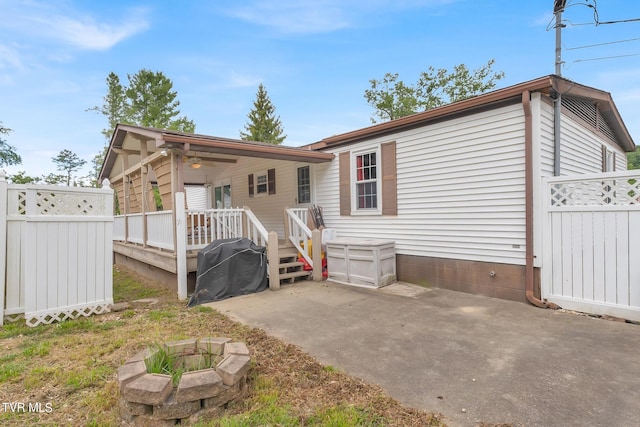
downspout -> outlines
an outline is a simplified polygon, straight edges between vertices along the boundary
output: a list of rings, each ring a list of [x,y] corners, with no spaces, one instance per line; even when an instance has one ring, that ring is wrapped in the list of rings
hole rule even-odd
[[[561,144],[561,95],[558,91],[554,100],[554,156],[553,160],[554,172],[554,176],[560,176],[561,170],[561,150],[560,152]]]
[[[555,304],[543,301],[535,297],[534,292],[534,248],[533,241],[534,237],[533,216],[534,203],[533,190],[533,183],[534,179],[533,172],[533,140],[532,117],[529,91],[522,92],[522,102],[525,119],[525,224],[525,257],[526,261],[525,268],[525,291],[527,300],[532,304],[538,307],[545,308],[559,308]]]

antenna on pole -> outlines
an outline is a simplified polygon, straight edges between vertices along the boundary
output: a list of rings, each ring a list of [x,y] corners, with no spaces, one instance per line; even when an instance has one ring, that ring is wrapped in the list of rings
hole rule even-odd
[[[566,4],[566,0],[554,0],[555,27],[555,32],[556,36],[555,43],[555,75],[561,76],[562,61],[561,46],[561,31],[564,26],[562,23],[561,16]]]

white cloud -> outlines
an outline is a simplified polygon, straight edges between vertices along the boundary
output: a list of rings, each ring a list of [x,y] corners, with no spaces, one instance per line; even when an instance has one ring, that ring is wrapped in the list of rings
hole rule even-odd
[[[105,50],[109,49],[118,43],[136,34],[144,31],[149,28],[149,24],[143,17],[137,18],[135,12],[133,16],[128,16],[125,22],[110,24],[97,22],[91,17],[82,17],[78,18],[60,15],[57,15],[45,20],[39,19],[44,31],[49,37],[56,38],[63,42],[82,49],[93,50]]]
[[[22,69],[23,65],[21,59],[20,54],[17,48],[1,44],[0,45],[0,69],[11,67],[12,68]]]
[[[230,15],[252,23],[274,28],[283,33],[305,34],[330,32],[350,26],[351,24],[339,2],[328,0],[274,1],[270,0],[257,0],[246,6],[236,8],[230,11]]]
[[[286,34],[304,34],[327,33],[361,25],[372,15],[382,15],[399,10],[429,8],[455,3],[461,0],[371,0],[367,1],[357,0],[252,0],[241,6],[233,7],[228,10],[228,14],[245,21],[271,28]]]
[[[83,14],[66,6],[64,2],[41,3],[36,1],[16,2],[8,2],[3,5],[3,16],[0,22],[0,35],[21,40],[27,40],[38,43],[45,42],[49,44],[57,42],[65,45],[87,50],[107,50],[123,40],[148,29],[150,25],[147,17],[148,11],[142,8],[135,8],[123,11],[120,15],[125,18],[117,22],[103,22],[90,15]]]

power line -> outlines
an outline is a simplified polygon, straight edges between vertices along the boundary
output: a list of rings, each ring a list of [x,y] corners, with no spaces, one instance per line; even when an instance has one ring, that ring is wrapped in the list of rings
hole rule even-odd
[[[597,20],[596,25],[600,25],[611,24],[621,23],[636,22],[640,21],[640,18],[633,18],[629,19],[620,20],[612,21],[603,21],[605,22],[598,21]]]
[[[609,45],[627,42],[635,41],[640,40],[640,38],[632,38],[634,39],[629,39],[602,43],[589,45],[575,47],[569,48],[565,46],[564,49],[567,50],[575,50],[587,48]]]
[[[603,57],[586,59],[580,59],[572,61],[572,63],[585,62],[601,60],[614,59],[628,57],[640,56],[640,52],[635,54],[631,54],[614,56]]]

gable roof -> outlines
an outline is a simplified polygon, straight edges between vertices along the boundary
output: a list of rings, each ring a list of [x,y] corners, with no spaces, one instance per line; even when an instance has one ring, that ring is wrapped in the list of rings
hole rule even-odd
[[[307,148],[283,146],[260,142],[240,140],[197,134],[134,125],[118,124],[115,129],[99,176],[99,181],[109,176],[118,155],[118,151],[127,149],[126,142],[132,138],[138,141],[152,142],[156,152],[163,149],[181,149],[185,151],[192,151],[230,155],[316,163],[327,162],[334,158],[334,154],[311,151]]]
[[[636,147],[614,103],[610,93],[576,83],[556,75],[549,75],[453,103],[397,119],[377,124],[364,128],[325,138],[320,141],[306,146],[312,150],[319,150],[340,145],[357,142],[361,140],[393,133],[434,122],[472,113],[489,108],[493,108],[503,104],[521,102],[522,93],[526,91],[533,92],[540,92],[550,96],[557,94],[568,95],[586,100],[596,105],[601,114],[610,126],[618,144],[626,151],[635,151]]]

